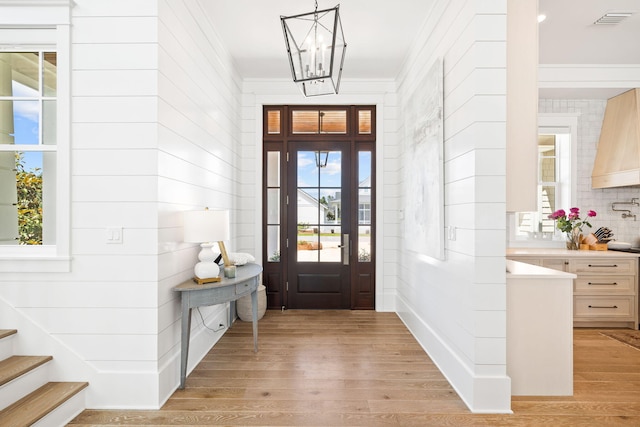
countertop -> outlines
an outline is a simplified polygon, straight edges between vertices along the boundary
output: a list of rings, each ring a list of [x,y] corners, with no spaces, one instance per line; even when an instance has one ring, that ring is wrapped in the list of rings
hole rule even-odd
[[[573,279],[577,277],[575,274],[563,272],[561,271],[516,261],[511,260],[507,260],[507,278],[511,278],[515,277],[525,279],[531,278],[536,279]]]
[[[585,258],[589,257],[606,258],[616,257],[617,258],[640,258],[640,253],[634,253],[608,250],[606,251],[580,250],[572,250],[553,248],[507,248],[506,255],[515,257],[548,256],[554,256],[568,258]]]

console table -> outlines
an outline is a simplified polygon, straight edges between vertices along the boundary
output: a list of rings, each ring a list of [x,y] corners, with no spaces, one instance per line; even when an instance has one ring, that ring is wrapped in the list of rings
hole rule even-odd
[[[181,293],[182,308],[181,337],[180,389],[184,389],[186,377],[191,324],[191,309],[196,307],[213,305],[231,302],[232,307],[229,317],[229,326],[230,328],[235,316],[235,301],[239,298],[250,294],[252,301],[252,309],[254,352],[257,352],[257,292],[259,281],[259,276],[263,269],[260,265],[251,263],[237,267],[236,278],[224,278],[219,282],[200,285],[192,280],[184,282],[172,289]]]

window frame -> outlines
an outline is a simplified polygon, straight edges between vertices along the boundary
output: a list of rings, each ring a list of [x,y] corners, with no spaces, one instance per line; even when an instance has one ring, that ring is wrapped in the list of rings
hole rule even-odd
[[[557,209],[562,208],[566,209],[576,205],[577,187],[577,151],[578,141],[577,137],[578,121],[578,114],[564,114],[547,113],[538,115],[538,135],[571,135],[568,143],[559,141],[556,148],[556,165],[558,177],[556,183],[558,196],[556,197]],[[564,235],[554,227],[554,233],[551,239],[538,236],[523,236],[517,234],[519,212],[508,213],[509,247],[564,247]],[[541,184],[539,176],[537,185]]]
[[[71,0],[35,0],[21,4],[14,1],[0,0],[0,31],[3,35],[0,49],[4,52],[26,52],[43,50],[57,52],[56,140],[55,195],[53,205],[56,211],[55,230],[56,242],[51,245],[10,245],[0,246],[0,273],[11,272],[23,273],[28,272],[69,272],[71,263],[70,248],[70,179],[71,91],[70,87],[71,73],[70,61],[71,41],[70,34]],[[53,151],[44,144],[30,149],[37,151]],[[21,151],[19,148],[6,151]]]

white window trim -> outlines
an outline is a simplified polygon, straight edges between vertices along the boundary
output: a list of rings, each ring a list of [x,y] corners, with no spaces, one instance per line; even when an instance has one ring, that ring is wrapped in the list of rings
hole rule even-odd
[[[0,29],[20,28],[27,31],[45,28],[55,29],[55,50],[57,54],[57,125],[56,216],[56,244],[37,246],[10,246],[0,247],[0,273],[9,272],[69,272],[71,264],[70,247],[70,150],[71,128],[71,70],[70,53],[71,49],[70,26],[70,9],[73,5],[73,0],[0,0]],[[40,42],[33,42],[16,40],[15,42],[23,48],[36,47]],[[14,46],[6,50],[16,50]]]
[[[540,113],[538,116],[538,134],[551,133],[568,133],[571,135],[569,168],[570,184],[569,189],[570,207],[576,205],[577,185],[577,154],[578,138],[577,134],[578,128],[578,113]],[[508,247],[564,247],[566,243],[557,229],[552,240],[536,239],[527,239],[516,236],[516,213],[508,213],[507,218],[509,242]],[[562,191],[566,191],[566,189],[558,188]],[[561,175],[566,172],[560,171]]]

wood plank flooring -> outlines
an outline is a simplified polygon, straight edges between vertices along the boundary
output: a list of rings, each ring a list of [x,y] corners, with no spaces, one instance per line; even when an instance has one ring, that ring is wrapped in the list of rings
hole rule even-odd
[[[185,390],[178,390],[159,411],[118,411],[86,410],[69,424],[75,426],[155,426],[178,425],[201,426],[391,426],[395,427],[456,426],[635,426],[640,426],[640,351],[603,335],[592,329],[576,329],[574,335],[574,397],[513,397],[512,403],[513,414],[492,415],[472,414],[395,314],[369,311],[290,311],[269,311],[259,323],[259,353],[252,353],[251,323],[237,321],[187,379]]]

